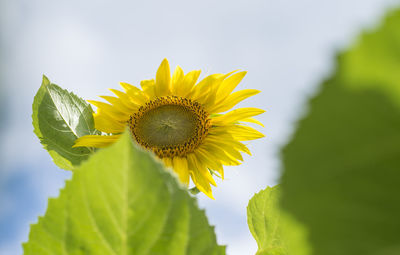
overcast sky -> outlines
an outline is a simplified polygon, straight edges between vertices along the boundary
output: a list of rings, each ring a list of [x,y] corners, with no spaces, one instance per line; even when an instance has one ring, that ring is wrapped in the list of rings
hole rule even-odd
[[[1,49],[0,78],[7,104],[6,108],[8,115],[1,120],[0,191],[0,255],[22,254],[20,243],[27,240],[30,223],[36,222],[37,216],[44,214],[48,197],[57,195],[69,173],[56,168],[32,131],[31,118],[31,105],[35,94],[41,83],[42,74],[46,74],[51,81],[87,99],[96,99],[97,95],[108,95],[107,88],[117,88],[120,81],[136,84],[141,80],[154,77],[157,68],[163,58],[167,57],[173,67],[179,64],[185,72],[195,69],[202,69],[203,75],[240,69],[249,71],[239,88],[258,88],[263,92],[240,105],[262,108],[268,111],[259,118],[267,126],[261,130],[268,137],[248,144],[254,156],[245,156],[245,162],[241,167],[226,167],[226,180],[218,183],[218,187],[214,189],[215,202],[199,194],[199,203],[205,208],[211,223],[215,225],[219,244],[228,244],[228,255],[255,254],[256,245],[248,230],[246,220],[246,204],[253,194],[269,185],[275,185],[279,179],[279,149],[290,137],[297,119],[306,112],[304,104],[309,96],[313,95],[319,82],[330,74],[333,67],[335,52],[353,43],[360,30],[374,27],[388,8],[400,1],[388,0],[306,0],[180,1],[108,1],[0,0]]]

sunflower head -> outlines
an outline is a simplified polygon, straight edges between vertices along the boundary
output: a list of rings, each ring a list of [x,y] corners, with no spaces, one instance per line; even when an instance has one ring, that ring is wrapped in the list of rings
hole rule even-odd
[[[138,144],[142,147],[153,152],[164,162],[167,167],[171,167],[178,175],[181,182],[189,186],[190,177],[196,187],[213,199],[211,185],[216,185],[213,175],[224,178],[224,165],[239,165],[243,159],[241,153],[251,153],[243,141],[258,139],[265,136],[245,123],[250,122],[263,125],[252,117],[265,111],[255,108],[242,108],[230,110],[239,102],[258,93],[258,90],[248,89],[233,92],[236,87],[245,76],[246,72],[233,72],[226,74],[212,74],[197,82],[201,71],[196,70],[185,74],[178,65],[171,78],[169,63],[165,58],[159,67],[155,79],[140,81],[141,88],[125,83],[120,83],[124,91],[110,89],[116,96],[100,96],[108,102],[88,100],[97,107],[97,111],[94,115],[96,129],[102,131],[105,135],[89,135],[78,138],[75,143],[74,147],[82,146],[99,148],[108,146],[116,141],[127,126]]]

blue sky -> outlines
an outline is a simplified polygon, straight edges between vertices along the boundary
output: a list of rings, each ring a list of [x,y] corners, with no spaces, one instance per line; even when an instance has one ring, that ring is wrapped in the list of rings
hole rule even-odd
[[[252,106],[268,110],[260,118],[266,127],[262,130],[268,137],[248,144],[254,156],[246,157],[243,166],[226,168],[226,180],[218,183],[218,187],[214,190],[215,202],[202,195],[198,196],[200,205],[206,209],[210,222],[215,225],[219,243],[228,245],[228,255],[255,254],[256,245],[248,230],[246,220],[246,204],[253,194],[268,185],[275,185],[279,179],[279,148],[288,141],[298,118],[308,110],[303,106],[308,97],[314,94],[318,83],[332,72],[335,53],[353,43],[360,30],[374,27],[388,8],[399,2],[392,0],[337,0],[333,1],[307,0],[196,1],[86,1],[22,0],[8,1],[2,0],[0,8],[1,54],[0,71],[1,93],[6,99],[1,107],[7,114],[0,122],[1,153],[0,158],[0,255],[21,254],[20,242],[27,240],[30,224],[45,212],[48,196],[56,196],[71,173],[56,168],[32,132],[31,117],[31,105],[35,94],[40,85],[42,74],[46,74],[51,81],[87,99],[95,99],[97,95],[108,94],[106,89],[117,87],[120,81],[136,84],[141,80],[153,77],[158,66],[164,57],[168,58],[172,66],[180,65],[184,70],[201,69],[203,75],[240,69],[249,71],[240,88],[260,89],[261,93],[240,106]]]

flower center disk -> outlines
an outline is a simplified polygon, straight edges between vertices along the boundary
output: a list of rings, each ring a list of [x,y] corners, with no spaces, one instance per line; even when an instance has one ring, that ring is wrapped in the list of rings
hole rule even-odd
[[[137,135],[142,139],[150,146],[175,146],[183,143],[192,137],[195,133],[196,119],[194,115],[184,107],[177,105],[165,105],[154,109],[152,109],[144,113],[137,125]]]
[[[148,102],[139,108],[138,112],[132,115],[129,121],[130,130],[138,143],[144,147],[150,149],[154,152],[161,158],[166,157],[184,156],[193,151],[199,146],[207,134],[210,126],[210,122],[209,115],[200,104],[185,98],[174,96],[166,96],[157,98]]]

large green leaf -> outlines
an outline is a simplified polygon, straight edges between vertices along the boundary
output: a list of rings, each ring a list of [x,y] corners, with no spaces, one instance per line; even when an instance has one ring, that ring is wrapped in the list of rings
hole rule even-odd
[[[308,228],[313,254],[336,255],[357,255],[400,254],[400,10],[390,14],[382,26],[375,31],[365,34],[353,48],[339,56],[337,71],[331,78],[324,83],[318,95],[310,101],[308,114],[299,124],[292,141],[283,149],[282,206]]]
[[[280,209],[279,206],[280,190],[278,186],[273,187],[268,187],[253,196],[248,205],[247,210],[248,223],[250,231],[257,242],[258,248],[257,255],[290,255],[294,254],[299,255],[306,255],[310,254],[310,249],[307,240],[307,233],[303,226],[294,220],[291,216]]]
[[[198,209],[196,200],[189,195],[186,188],[181,186],[175,177],[163,168],[162,164],[149,153],[137,148],[133,143],[130,136],[127,132],[117,143],[108,148],[101,150],[78,168],[74,170],[72,180],[66,182],[66,186],[60,193],[59,197],[55,199],[50,199],[47,211],[44,217],[40,217],[38,223],[32,226],[28,242],[24,244],[24,255],[52,254],[111,254],[136,255],[149,254],[178,255],[182,254],[193,255],[225,254],[225,247],[217,245],[213,228],[209,226],[204,211]]]
[[[91,134],[98,134],[94,127],[93,112],[92,108],[84,100],[52,83],[44,75],[42,84],[34,99],[32,119],[35,133],[39,138],[45,149],[47,149],[56,164],[63,169],[71,170],[85,160],[92,151],[86,147],[72,148],[75,140],[79,137]]]

